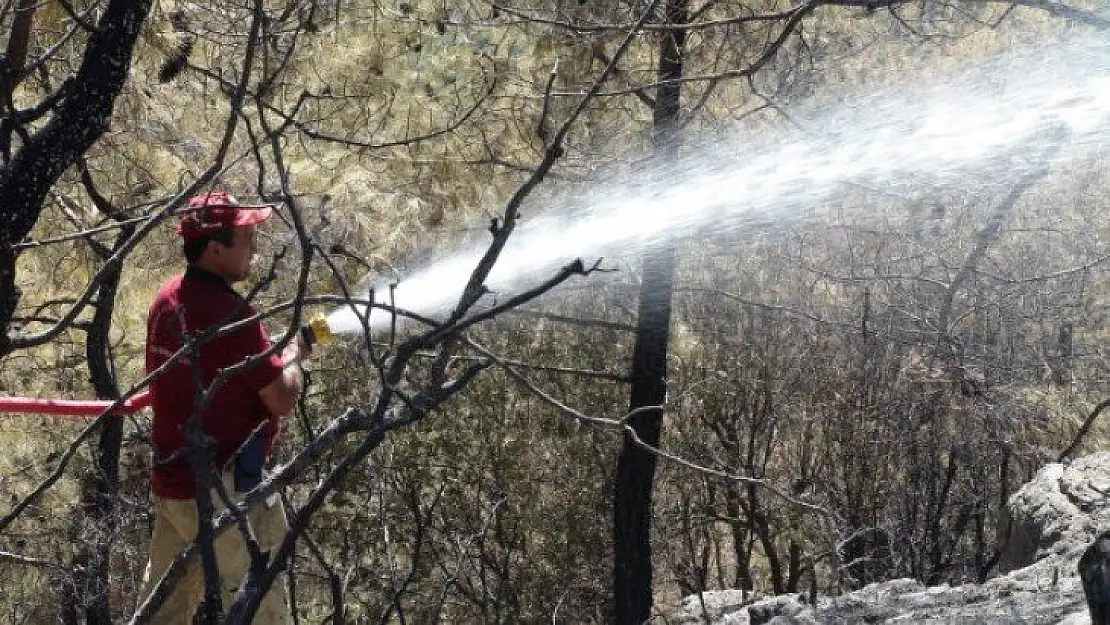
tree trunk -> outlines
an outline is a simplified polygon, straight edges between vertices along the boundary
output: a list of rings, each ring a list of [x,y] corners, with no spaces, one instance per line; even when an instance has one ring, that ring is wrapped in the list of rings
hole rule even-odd
[[[751,560],[751,522],[750,517],[741,505],[739,493],[734,488],[726,488],[724,492],[726,503],[726,513],[728,517],[732,540],[732,548],[736,568],[733,580],[733,587],[746,591],[754,590],[754,586],[750,564]]]
[[[107,130],[114,108],[115,99],[121,91],[129,74],[133,50],[152,0],[111,0],[105,8],[94,32],[90,36],[81,65],[73,79],[64,85],[65,93],[53,110],[48,122],[32,134],[0,168],[0,252],[0,337],[7,337],[11,320],[18,302],[17,292],[9,290],[15,283],[15,255],[11,247],[26,236],[37,221],[48,192],[65,170],[74,164]],[[8,342],[0,338],[0,357],[8,350]],[[0,121],[8,124],[16,123],[6,115]]]
[[[117,418],[107,420],[101,428],[93,473],[84,476],[82,490],[82,516],[76,522],[84,523],[90,531],[84,543],[79,546],[75,559],[85,565],[80,582],[75,585],[78,592],[83,592],[86,623],[112,623],[109,596],[109,562],[117,528],[117,504],[119,485],[119,460],[124,422]],[[97,398],[114,400],[120,397],[118,383],[110,353],[110,329],[116,294],[120,280],[121,268],[117,266],[105,272],[97,294],[96,308],[86,341],[86,349],[91,379]],[[122,228],[116,242],[117,248],[131,236],[134,226]],[[111,254],[108,249],[97,249],[103,258]]]
[[[0,244],[0,358],[10,351],[10,341],[7,330],[10,325],[21,295],[21,291],[16,283],[16,266],[17,254],[5,245]]]
[[[650,534],[653,483],[656,460],[654,455],[636,444],[630,433],[626,432],[618,462],[614,498],[614,621],[621,625],[641,624],[649,619],[652,606],[652,572]],[[675,254],[672,245],[665,244],[646,253],[643,259],[643,276],[631,371],[630,412],[636,413],[627,422],[642,441],[656,447],[661,439],[662,408],[667,388],[667,360]],[[676,30],[663,34],[658,75],[661,82],[655,101],[654,120],[657,153],[663,159],[675,154],[673,135],[677,127],[681,88],[677,80],[682,74],[682,52],[686,32]],[[686,0],[667,0],[665,22],[672,24],[685,24]]]
[[[1078,564],[1078,568],[1088,606],[1091,625],[1110,625],[1110,533],[1103,533],[1085,550]]]

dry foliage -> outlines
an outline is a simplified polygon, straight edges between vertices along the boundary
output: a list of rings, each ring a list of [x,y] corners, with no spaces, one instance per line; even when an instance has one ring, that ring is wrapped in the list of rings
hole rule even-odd
[[[1101,391],[1106,314],[1102,164],[1097,156],[1054,169],[1016,200],[1000,234],[957,282],[1004,194],[974,189],[923,188],[899,197],[880,189],[847,188],[809,219],[730,232],[700,232],[680,245],[664,452],[671,455],[656,486],[656,592],[659,605],[705,590],[738,587],[760,592],[836,592],[878,579],[910,575],[934,584],[989,576],[1005,498],[1022,480],[1066,447]],[[398,2],[265,2],[260,23],[246,4],[161,2],[150,15],[109,132],[87,153],[85,168],[73,167],[55,184],[32,233],[17,265],[21,297],[12,334],[30,335],[55,325],[104,264],[90,241],[112,247],[116,228],[50,243],[54,238],[129,219],[158,221],[190,184],[228,187],[240,195],[290,199],[302,224],[272,223],[259,256],[275,265],[275,278],[255,303],[261,309],[288,302],[301,284],[314,296],[404,276],[463,245],[489,242],[488,225],[546,156],[552,135],[605,68],[644,5],[547,2],[526,6],[405,0]],[[397,388],[414,396],[481,363],[493,365],[426,419],[396,430],[332,484],[289,559],[285,576],[301,619],[367,622],[607,622],[613,466],[627,404],[626,372],[639,281],[630,258],[611,258],[604,266],[620,270],[572,280],[521,310],[416,349]],[[817,7],[762,65],[755,65],[787,19],[748,19],[791,9],[782,3],[702,5],[687,44],[684,129],[692,139],[722,134],[728,142],[792,127],[793,109],[946,72],[1032,36],[1057,37],[1074,27],[1034,9],[929,2]],[[61,479],[0,532],[0,622],[40,621],[76,615],[85,600],[72,575],[83,546],[110,545],[111,616],[124,621],[133,614],[150,527],[146,477],[150,415],[125,421],[117,508],[107,526],[80,507],[95,469],[95,438],[81,444]],[[563,139],[561,159],[525,204],[523,219],[623,177],[648,158],[657,30],[640,32]],[[309,389],[286,424],[278,462],[293,460],[350,406],[369,407],[382,395],[385,366],[409,334],[323,350],[311,365]],[[146,233],[127,256],[109,330],[110,357],[121,391],[141,379],[146,307],[159,282],[181,269],[176,239],[166,223]],[[94,308],[87,307],[51,341],[2,355],[0,394],[91,398],[86,342]],[[48,478],[85,423],[67,419],[4,415],[0,422],[0,518]],[[20,109],[52,93],[78,61],[85,35],[60,3],[46,2],[34,13],[34,54],[53,54],[11,94]],[[282,486],[289,505],[299,508],[366,438],[340,439]],[[157,78],[163,62],[191,41],[184,68],[165,83]],[[305,241],[316,247],[312,265],[298,277]],[[293,321],[284,309],[267,320],[274,330]],[[74,10],[94,19],[97,3],[77,2]],[[96,193],[119,210],[107,215],[96,206]]]

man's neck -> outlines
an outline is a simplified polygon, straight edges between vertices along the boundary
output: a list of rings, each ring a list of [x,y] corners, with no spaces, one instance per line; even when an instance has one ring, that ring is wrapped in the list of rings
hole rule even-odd
[[[229,291],[238,294],[231,286],[227,280],[218,274],[200,265],[189,263],[186,268],[185,277],[188,279],[217,284]]]

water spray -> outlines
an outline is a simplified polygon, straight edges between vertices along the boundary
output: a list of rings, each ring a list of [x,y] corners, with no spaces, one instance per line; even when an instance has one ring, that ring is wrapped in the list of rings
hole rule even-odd
[[[713,137],[704,145],[683,145],[684,156],[635,168],[631,175],[610,175],[604,182],[565,196],[553,206],[524,206],[520,222],[483,286],[498,299],[517,295],[570,261],[605,258],[608,266],[661,244],[765,226],[772,227],[818,214],[849,184],[909,195],[920,188],[989,188],[1004,192],[1025,175],[1103,148],[1110,140],[1110,45],[1100,40],[1081,39],[1044,46],[1016,47],[958,74],[916,83],[912,90],[898,84],[830,101],[805,103],[791,108],[791,120],[805,132],[785,130],[746,133],[724,143]],[[450,312],[485,248],[465,248],[401,278],[389,291],[389,304],[437,321]],[[357,332],[366,321],[374,334],[413,322],[383,309],[358,305],[339,308],[327,318],[334,333]],[[729,135],[729,127],[715,129],[717,137]]]
[[[649,250],[656,244],[745,229],[755,224],[780,224],[819,210],[848,185],[874,186],[897,192],[926,185],[961,188],[1011,184],[1021,176],[1075,156],[1092,153],[1110,142],[1110,45],[1101,40],[1085,39],[1043,47],[1007,50],[1005,55],[976,65],[975,71],[910,90],[900,86],[792,112],[792,120],[810,131],[798,134],[746,134],[743,140],[686,150],[692,155],[652,167],[640,167],[637,174],[604,183],[546,210],[525,206],[522,220],[483,285],[497,297],[511,297],[550,275],[557,267],[575,259],[622,258]],[[391,284],[376,284],[373,293],[388,293],[388,304],[432,320],[443,318],[456,303],[484,248],[462,249]],[[306,344],[329,344],[340,334],[359,333],[367,323],[373,335],[412,322],[380,306],[368,311],[365,305],[344,305],[326,316],[316,315],[298,330]],[[107,405],[81,402],[71,408],[62,400],[30,400],[46,410],[103,410]]]

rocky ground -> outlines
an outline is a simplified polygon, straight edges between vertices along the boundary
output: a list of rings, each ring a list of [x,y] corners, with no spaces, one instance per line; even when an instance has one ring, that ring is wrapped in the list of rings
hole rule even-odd
[[[815,606],[794,595],[752,601],[739,591],[719,591],[686,598],[679,612],[653,620],[653,625],[686,625],[710,623],[715,625],[886,624],[969,624],[1090,625],[1077,565],[1080,557],[1100,531],[1110,530],[1110,453],[1097,453],[1066,464],[1048,464],[1010,499],[1009,537],[999,565],[999,575],[982,584],[927,587],[913,580],[902,579],[879,583],[839,597],[819,597]]]

